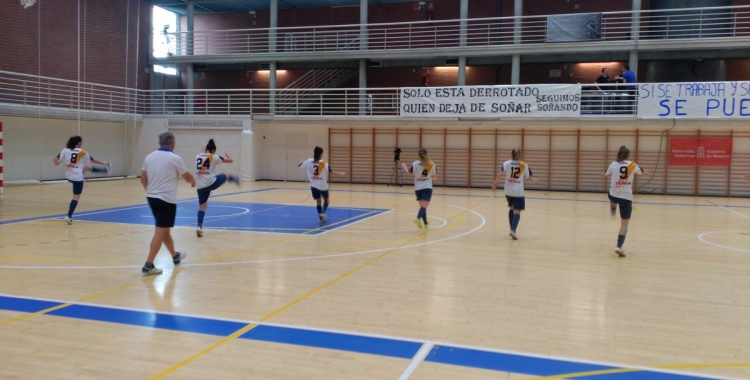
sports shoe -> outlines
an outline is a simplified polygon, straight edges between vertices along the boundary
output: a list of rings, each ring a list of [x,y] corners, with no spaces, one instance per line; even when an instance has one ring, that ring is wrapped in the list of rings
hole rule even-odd
[[[420,229],[424,228],[424,226],[423,221],[419,218],[418,217],[414,219],[414,222],[418,229]]]
[[[615,253],[620,257],[623,257],[627,256],[625,254],[624,248],[623,250],[621,247],[616,247],[615,249]]]
[[[426,229],[430,227],[430,223],[428,222],[424,222],[424,229]]]
[[[196,233],[197,237],[203,237],[203,232],[202,227],[198,227],[196,230]]]
[[[173,256],[173,263],[175,266],[179,266],[181,264],[181,260],[182,260],[186,257],[186,253],[184,252],[176,252],[176,254],[177,255]]]
[[[518,239],[517,235],[515,231],[510,231],[509,236],[511,236],[513,240],[518,240]]]
[[[320,223],[325,223],[327,221],[327,217],[324,213],[320,213],[319,215]]]
[[[109,160],[106,166],[106,173],[109,174],[110,174],[112,165],[111,159],[110,162]]]
[[[242,177],[240,176],[235,176],[237,177],[232,176],[236,179],[232,181],[237,185],[238,188],[241,187],[242,181]]]
[[[146,276],[153,275],[158,275],[163,273],[163,270],[155,267],[153,266],[149,268],[145,266],[142,269],[142,274]]]
[[[68,223],[66,224],[72,225],[73,223],[73,222],[72,218],[71,218],[67,216],[65,216],[63,220],[66,222]]]

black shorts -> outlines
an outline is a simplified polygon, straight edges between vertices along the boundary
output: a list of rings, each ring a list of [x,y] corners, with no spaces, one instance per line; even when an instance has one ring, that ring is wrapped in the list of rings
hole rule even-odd
[[[630,219],[632,214],[632,201],[620,198],[614,197],[612,195],[608,195],[610,202],[619,205],[621,219]]]
[[[506,194],[506,199],[509,207],[511,207],[515,210],[525,210],[525,197],[517,197],[507,196]]]
[[[146,197],[155,219],[155,227],[170,228],[174,227],[176,215],[176,204],[167,202],[157,198]]]
[[[82,194],[84,183],[84,181],[75,181],[67,180],[72,183],[73,187],[73,193],[74,195],[78,195]]]
[[[329,191],[327,190],[320,190],[316,188],[312,187],[311,188],[313,199],[317,200],[321,198],[321,196],[325,199],[329,199]]]
[[[415,189],[416,200],[419,201],[425,200],[426,201],[430,201],[432,196],[433,190],[432,188],[426,188],[428,189],[416,190]]]

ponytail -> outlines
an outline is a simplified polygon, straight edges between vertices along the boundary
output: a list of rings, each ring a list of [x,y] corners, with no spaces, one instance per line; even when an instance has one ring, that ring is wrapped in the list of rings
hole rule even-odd
[[[74,136],[70,137],[66,145],[66,148],[69,149],[75,149],[78,143],[82,142],[82,138],[81,137],[76,135],[77,136]]]
[[[314,149],[314,159],[313,157],[314,162],[319,162],[323,152],[323,148],[316,146]]]
[[[617,154],[617,160],[618,162],[627,160],[629,157],[630,152],[628,148],[624,145],[619,148],[619,150]]]
[[[215,152],[217,148],[213,139],[210,139],[206,147],[206,152],[211,152],[211,153]]]

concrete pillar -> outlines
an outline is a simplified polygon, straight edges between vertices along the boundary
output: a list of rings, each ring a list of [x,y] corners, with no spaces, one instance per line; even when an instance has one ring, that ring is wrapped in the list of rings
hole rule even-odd
[[[277,62],[273,61],[274,62],[270,62],[269,73],[269,104],[270,114],[273,115],[275,114],[275,106],[277,83]]]
[[[359,59],[359,91],[358,95],[359,99],[359,115],[367,115],[367,93],[366,89],[367,85],[367,59]]]
[[[186,28],[187,28],[185,41],[186,45],[185,50],[187,55],[192,56],[194,53],[194,35],[193,37],[194,29],[194,4],[190,1],[187,5]]]
[[[458,81],[457,85],[460,86],[465,86],[466,84],[466,56],[460,56],[459,58],[458,77]]]
[[[273,53],[277,51],[277,44],[278,10],[278,0],[270,0],[270,19],[269,42],[269,52]]]
[[[517,54],[512,55],[511,79],[511,84],[516,85],[520,83],[520,56],[521,55]]]

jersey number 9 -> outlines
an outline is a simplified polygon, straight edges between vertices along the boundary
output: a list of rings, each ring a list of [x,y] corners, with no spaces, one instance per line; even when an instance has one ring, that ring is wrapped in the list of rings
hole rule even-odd
[[[627,179],[628,177],[628,168],[625,166],[621,166],[619,170],[620,172],[620,178],[623,179]]]

